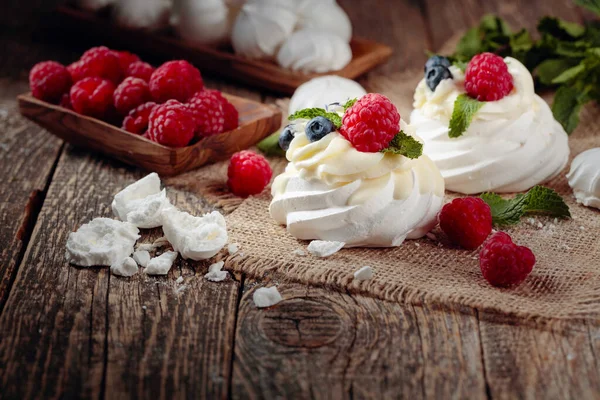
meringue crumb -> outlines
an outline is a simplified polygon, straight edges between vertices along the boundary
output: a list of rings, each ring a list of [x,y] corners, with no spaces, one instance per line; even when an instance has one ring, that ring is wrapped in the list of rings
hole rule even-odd
[[[420,244],[417,242],[416,242],[413,244],[417,247],[420,247]]]
[[[429,231],[426,235],[426,237],[430,239],[431,240],[436,241],[437,239],[436,235],[430,232]]]
[[[354,279],[359,281],[363,281],[371,279],[373,276],[373,271],[371,267],[369,266],[365,266],[354,272]]]
[[[229,255],[232,255],[236,254],[239,250],[239,244],[237,243],[232,243],[234,244],[229,244],[227,248]]]
[[[340,250],[345,246],[345,242],[331,241],[313,240],[308,246],[309,253],[315,256],[320,257],[327,257],[332,255],[336,253]]]
[[[538,228],[541,229],[545,226],[540,222],[538,222],[537,225]]]
[[[136,246],[136,251],[145,251],[149,252],[154,250],[155,249],[153,245],[154,244],[146,243],[141,243]]]
[[[183,276],[179,276],[175,282],[177,283],[175,284],[181,284],[184,280]]]
[[[294,250],[293,254],[296,256],[300,256],[301,257],[306,256],[306,252],[305,252],[301,249],[298,249]]]
[[[585,228],[584,226],[580,226],[579,228],[582,232],[583,230],[584,232]]]
[[[218,282],[222,281],[226,279],[228,275],[228,271],[221,271],[224,265],[224,261],[220,261],[209,266],[208,273],[204,277],[208,280],[212,282]]]
[[[268,288],[260,288],[255,291],[253,295],[253,302],[257,308],[263,308],[270,307],[282,301],[283,299],[276,286],[273,286]]]
[[[147,310],[147,306],[145,305],[143,305],[142,308],[143,310]]]

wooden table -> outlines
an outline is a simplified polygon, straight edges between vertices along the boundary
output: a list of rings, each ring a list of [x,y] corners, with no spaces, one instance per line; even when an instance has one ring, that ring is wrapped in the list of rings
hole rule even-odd
[[[256,281],[243,275],[219,284],[204,281],[207,263],[179,262],[166,278],[149,278],[139,275],[127,280],[110,275],[108,268],[76,268],[66,265],[64,251],[67,233],[96,216],[111,215],[109,205],[113,195],[128,182],[142,176],[142,172],[67,145],[18,115],[14,96],[26,90],[27,71],[35,62],[52,57],[68,63],[84,48],[68,40],[33,40],[9,32],[0,38],[0,314],[0,398],[256,398],[477,398],[584,399],[600,398],[600,323],[596,321],[543,324],[483,313],[473,309],[430,304],[400,304],[294,284],[283,284],[278,288],[286,300],[270,310],[257,310],[250,297],[255,287],[267,284],[269,277]],[[474,24],[488,11],[500,14],[516,27],[534,28],[539,17],[550,13],[576,22],[588,17],[568,1],[532,0],[372,0],[343,0],[357,34],[389,44],[396,50],[392,60],[360,81],[371,91],[382,91],[399,104],[402,115],[407,116],[415,83],[413,71],[421,69],[426,57],[423,50],[439,48],[447,39]],[[171,186],[179,205],[198,213],[211,207],[194,192],[194,185]],[[209,78],[208,84],[246,97],[271,102],[277,97]],[[175,279],[182,274],[186,279],[186,288],[179,291]]]

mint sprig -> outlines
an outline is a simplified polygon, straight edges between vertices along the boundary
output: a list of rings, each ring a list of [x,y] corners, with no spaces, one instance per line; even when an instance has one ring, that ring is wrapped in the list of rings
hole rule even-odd
[[[264,139],[257,144],[257,148],[263,153],[268,156],[285,156],[286,152],[279,146],[279,137],[281,132],[277,131]]]
[[[404,156],[411,159],[415,159],[421,156],[423,152],[423,145],[413,137],[409,135],[402,131],[401,131],[392,139],[387,148],[380,151],[383,153],[390,153]]]
[[[330,120],[338,130],[342,124],[342,119],[339,114],[332,112],[328,112],[324,109],[320,108],[306,108],[298,111],[292,114],[288,118],[288,120],[305,119],[310,120],[316,117],[321,116]]]
[[[344,112],[346,111],[354,105],[358,100],[357,98],[353,98],[355,99],[350,99],[343,105],[344,111]]]
[[[453,111],[449,125],[449,138],[457,138],[463,135],[470,125],[476,112],[484,105],[484,103],[470,97],[466,94],[460,94],[455,101]]]
[[[560,195],[551,189],[538,185],[529,190],[527,193],[517,195],[512,199],[505,199],[494,193],[483,193],[480,197],[490,206],[493,224],[498,226],[507,225],[513,225],[519,222],[522,216],[530,214],[537,214],[546,215],[559,218],[570,218],[571,215],[568,207]]]

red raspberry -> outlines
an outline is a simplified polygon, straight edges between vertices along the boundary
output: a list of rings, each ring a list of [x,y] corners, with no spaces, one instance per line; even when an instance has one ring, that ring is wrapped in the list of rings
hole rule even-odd
[[[119,63],[122,74],[125,75],[125,73],[128,69],[131,64],[135,62],[140,62],[140,57],[135,54],[125,51],[115,51],[114,53],[116,54],[119,60]]]
[[[68,93],[72,83],[70,74],[62,64],[52,61],[46,61],[36,64],[31,70],[29,76],[29,84],[33,96],[38,99],[54,103],[58,102],[61,98],[63,94]]]
[[[157,104],[153,102],[147,102],[130,111],[128,115],[123,119],[122,129],[135,134],[142,134],[146,132],[148,127],[150,114],[153,109]]]
[[[507,287],[517,285],[524,281],[531,272],[536,261],[535,256],[531,250],[524,246],[519,246],[513,243],[510,236],[502,232],[498,232],[491,237],[485,244],[480,253],[480,268],[484,277],[491,285],[499,287]]]
[[[150,112],[148,131],[148,137],[152,140],[163,145],[173,147],[186,147],[194,136],[194,130],[196,126],[194,118],[188,110],[186,106],[176,100],[170,100],[163,104],[155,107]]]
[[[102,46],[93,48],[85,52],[82,56],[80,60],[72,64],[67,67],[74,82],[79,81],[87,77],[98,77],[106,79],[116,84],[119,82],[122,74],[119,59],[116,53],[107,48]]]
[[[225,122],[223,132],[230,131],[236,129],[239,125],[239,114],[235,106],[231,103],[224,97],[220,91],[216,90],[211,90],[207,89],[206,91],[208,91],[216,95],[220,100],[224,115]]]
[[[389,143],[399,132],[400,115],[397,109],[388,98],[380,94],[371,93],[362,97],[350,108],[344,114],[340,132],[345,138],[349,140],[358,151],[365,152],[377,152],[387,147]]]
[[[196,121],[196,136],[198,137],[215,135],[224,132],[224,126],[225,120],[220,95],[215,94],[214,91],[204,90],[195,94],[187,104],[190,111],[193,115]]]
[[[133,77],[129,77],[122,81],[116,89],[113,96],[115,108],[122,115],[127,115],[130,111],[143,104],[151,100],[151,97],[148,85],[144,80]]]
[[[128,67],[125,75],[129,77],[130,76],[137,77],[144,80],[149,83],[151,76],[155,69],[149,64],[141,61],[137,61],[131,63]]]
[[[472,58],[467,67],[465,74],[465,88],[468,95],[480,101],[495,101],[501,99],[511,92],[513,88],[513,79],[503,58],[491,53],[482,53]]]
[[[178,61],[172,61],[165,63],[155,70],[151,77],[149,82],[150,90],[155,101],[160,102],[164,102],[170,99],[175,99],[185,103],[197,92],[203,90],[203,81],[199,70],[186,61],[180,60]]]
[[[250,195],[255,195],[261,193],[270,181],[272,176],[272,170],[267,160],[262,156],[250,151],[242,151],[232,155],[228,169],[228,186],[233,194],[240,197],[247,197]]]
[[[466,249],[472,250],[480,246],[490,234],[492,229],[492,220],[491,211],[489,205],[480,198],[472,197],[454,199],[452,202],[445,205],[440,212],[439,217],[440,226],[452,242]]]
[[[70,97],[73,108],[78,113],[99,118],[106,116],[113,103],[113,95],[115,88],[114,84],[107,80],[96,77],[89,77],[75,83],[70,90]]]

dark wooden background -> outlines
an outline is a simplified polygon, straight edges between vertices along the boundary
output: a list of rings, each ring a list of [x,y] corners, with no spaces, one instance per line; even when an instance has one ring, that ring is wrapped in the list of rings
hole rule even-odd
[[[27,70],[36,62],[49,58],[71,63],[82,50],[96,43],[66,33],[41,31],[38,18],[50,20],[38,6],[48,7],[48,2],[9,1],[1,5],[0,62],[0,399],[48,398],[339,398],[600,399],[599,359],[600,325],[599,321],[535,323],[464,308],[430,304],[399,304],[294,284],[283,284],[278,288],[286,300],[270,310],[257,310],[251,301],[254,289],[271,283],[268,275],[258,282],[241,274],[220,285],[203,280],[208,263],[179,262],[165,278],[149,278],[140,273],[129,280],[111,276],[107,268],[78,269],[65,264],[64,251],[67,233],[94,217],[111,214],[109,206],[115,192],[144,173],[67,145],[18,115],[14,96],[27,90]],[[391,61],[360,80],[370,91],[382,91],[398,103],[404,116],[409,112],[417,72],[426,60],[424,49],[436,49],[490,12],[502,15],[515,27],[534,28],[538,18],[549,13],[575,22],[591,17],[566,0],[340,0],[352,19],[356,34],[391,45],[396,51]],[[179,181],[171,188],[180,207],[198,213],[212,208],[193,189],[198,186]],[[250,98],[274,103],[278,96],[207,77],[207,85]],[[183,291],[174,281],[181,275],[186,280]],[[159,230],[147,236],[158,237]]]

